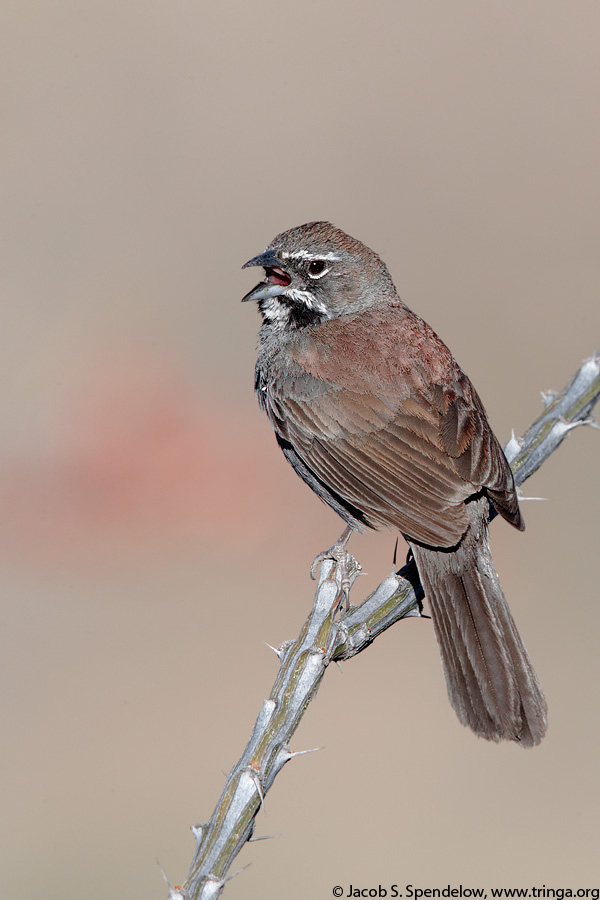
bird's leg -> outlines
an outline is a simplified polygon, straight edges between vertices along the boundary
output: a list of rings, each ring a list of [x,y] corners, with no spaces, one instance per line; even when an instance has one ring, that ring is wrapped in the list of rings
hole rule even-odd
[[[350,584],[350,570],[349,561],[350,557],[346,547],[353,530],[352,526],[347,526],[338,539],[329,549],[318,554],[315,558],[311,566],[310,573],[312,579],[315,580],[317,567],[327,559],[332,559],[337,565],[340,571],[342,596],[340,600],[345,600],[346,611],[350,608],[349,598]]]

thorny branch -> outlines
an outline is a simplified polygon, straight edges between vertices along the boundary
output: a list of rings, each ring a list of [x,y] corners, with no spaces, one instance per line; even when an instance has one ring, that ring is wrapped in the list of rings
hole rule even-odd
[[[415,564],[411,561],[396,574],[390,574],[370,596],[341,616],[336,613],[341,597],[340,576],[335,562],[327,559],[322,565],[312,610],[297,639],[285,642],[276,652],[281,661],[280,669],[268,700],[264,701],[246,749],[232,770],[210,821],[192,828],[196,841],[196,851],[185,884],[169,889],[169,900],[214,900],[223,891],[230,865],[245,843],[252,839],[256,816],[277,774],[288,761],[298,754],[291,751],[288,744],[308,705],[315,695],[329,662],[353,657],[374,641],[376,637],[399,619],[419,615],[422,592]],[[505,450],[519,486],[550,456],[572,429],[583,424],[598,427],[591,416],[591,411],[600,394],[600,357],[599,353],[584,362],[570,384],[560,393],[548,392],[542,395],[545,409],[521,438],[511,437]],[[361,567],[352,559],[351,584],[356,579]]]

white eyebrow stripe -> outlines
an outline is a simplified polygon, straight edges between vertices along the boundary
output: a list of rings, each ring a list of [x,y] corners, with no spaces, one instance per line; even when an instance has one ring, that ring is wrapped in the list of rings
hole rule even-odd
[[[336,261],[340,261],[341,257],[332,252],[322,253],[312,253],[309,251],[303,249],[296,251],[281,251],[280,254],[283,258],[294,258],[310,260]]]

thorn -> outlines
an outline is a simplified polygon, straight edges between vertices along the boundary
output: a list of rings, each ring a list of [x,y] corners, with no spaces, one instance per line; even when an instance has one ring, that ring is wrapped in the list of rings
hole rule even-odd
[[[566,433],[580,426],[590,426],[596,428],[600,428],[593,417],[594,416],[587,416],[586,418],[573,421],[570,421],[563,417],[560,417],[557,421],[561,423],[564,427]]]
[[[519,488],[517,488],[517,496],[519,501],[548,501],[549,498],[540,497],[526,496],[522,494]]]
[[[211,898],[216,898],[221,894],[226,880],[220,879],[210,873],[206,878],[202,890],[205,896]]]
[[[280,836],[281,835],[262,835],[264,836],[252,837],[248,838],[248,842],[255,842],[265,840],[274,839]]]
[[[548,407],[559,395],[560,393],[552,389],[549,389],[541,392],[541,397],[544,407]]]
[[[307,750],[293,751],[289,750],[290,759],[294,757],[320,751],[325,749],[325,747],[316,747],[318,748],[305,749]]]
[[[201,823],[203,824],[192,825],[191,828],[193,834],[198,848],[201,844],[204,836],[205,828],[207,827],[207,823]]]
[[[275,654],[280,660],[282,657],[282,655],[279,649],[276,648],[265,641],[263,641],[264,644],[275,653]]]
[[[337,630],[331,633],[329,638],[328,645],[324,650],[326,665],[332,661],[332,655],[336,646],[348,646],[349,633],[348,629],[344,622],[344,618],[351,613],[356,608],[353,608],[342,615],[338,622]],[[339,660],[335,659],[334,661],[343,675],[343,669]]]
[[[171,886],[158,859],[155,860],[158,866],[166,886],[167,886],[169,893],[169,900],[184,900],[184,896],[181,892],[181,885]]]
[[[509,461],[516,456],[517,456],[523,445],[522,439],[516,436],[513,429],[511,429],[511,437],[507,443],[504,449],[505,454],[509,460]]]
[[[593,416],[589,415],[586,419],[581,420],[581,424],[600,430],[600,426]]]
[[[396,539],[394,551],[393,556],[393,564],[392,568],[395,573],[397,561],[397,554],[399,542],[399,538],[397,537]]]
[[[169,889],[170,891],[170,884],[162,867],[157,857],[155,860],[161,874],[166,885]]]
[[[226,883],[239,875],[245,870],[253,863],[250,862],[240,869],[228,876],[224,881],[220,882],[223,886]]]
[[[250,765],[247,769],[253,779],[260,797],[261,803],[263,807],[265,798],[257,771]]]

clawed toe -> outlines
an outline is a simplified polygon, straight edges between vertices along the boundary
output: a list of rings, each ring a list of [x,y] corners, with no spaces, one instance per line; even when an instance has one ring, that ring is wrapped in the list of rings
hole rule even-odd
[[[312,563],[310,569],[310,576],[312,580],[316,580],[317,574],[317,570],[320,564],[327,559],[333,559],[337,558],[333,556],[333,547],[328,550],[320,552],[315,558]]]
[[[347,550],[347,544],[353,529],[349,525],[337,541],[329,549],[318,554],[315,558],[311,566],[310,573],[312,580],[316,579],[317,570],[320,564],[329,559],[333,560],[339,568],[341,580],[341,594],[338,606],[341,606],[343,602],[347,610],[350,608],[349,595],[351,583],[350,582],[350,567],[349,562],[351,558]]]

